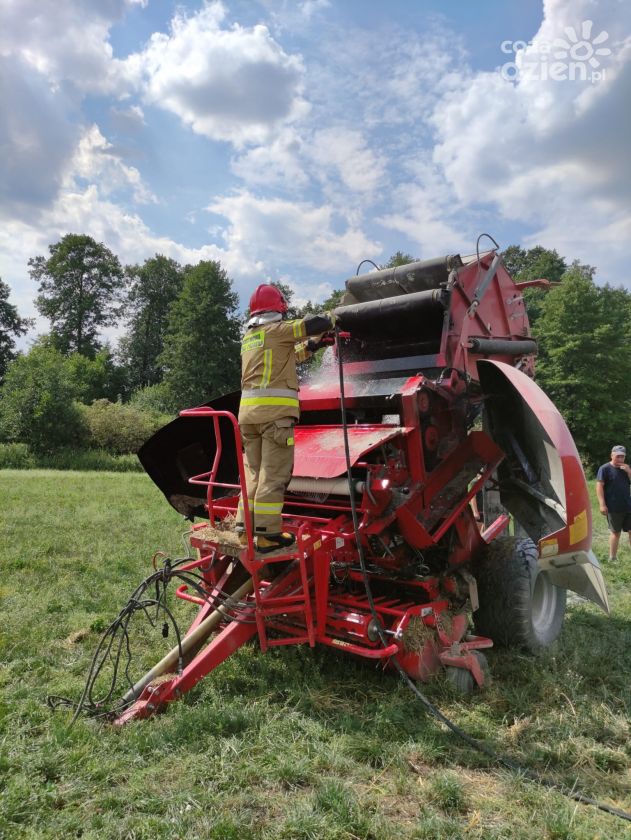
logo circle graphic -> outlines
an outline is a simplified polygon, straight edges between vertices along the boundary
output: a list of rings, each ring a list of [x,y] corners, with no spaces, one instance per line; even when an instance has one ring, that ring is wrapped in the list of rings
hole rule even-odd
[[[570,58],[576,61],[587,61],[594,55],[594,48],[590,42],[582,40],[575,44],[570,49],[569,54]]]

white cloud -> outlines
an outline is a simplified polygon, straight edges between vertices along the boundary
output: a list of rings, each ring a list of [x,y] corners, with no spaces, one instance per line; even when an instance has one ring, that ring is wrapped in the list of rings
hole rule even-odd
[[[126,212],[120,205],[103,197],[94,184],[83,188],[65,189],[52,206],[43,212],[36,228],[23,220],[10,220],[0,227],[0,250],[3,254],[3,279],[8,280],[12,287],[12,299],[23,316],[35,316],[34,299],[37,293],[36,284],[28,277],[27,257],[48,254],[48,245],[57,242],[68,233],[87,233],[96,240],[103,243],[118,256],[124,264],[141,262],[158,252],[184,263],[194,264],[202,260],[219,260],[230,275],[237,278],[236,289],[246,295],[253,279],[262,267],[244,260],[238,251],[229,251],[210,244],[195,248],[186,247],[169,237],[155,235],[136,213]],[[45,320],[37,318],[37,331],[45,331],[48,326]]]
[[[262,263],[269,272],[271,267],[280,268],[291,264],[315,270],[345,272],[366,257],[375,258],[381,251],[380,244],[368,239],[359,228],[346,220],[338,220],[331,205],[317,206],[303,202],[294,202],[278,199],[260,198],[243,191],[234,195],[217,199],[208,206],[208,210],[227,219],[229,223],[224,236],[228,251],[241,254],[246,261]]]
[[[303,189],[308,185],[309,180],[303,155],[303,142],[294,127],[286,127],[270,142],[247,150],[232,159],[231,166],[232,172],[249,185],[264,186],[279,186],[291,189]]]
[[[340,33],[323,24],[317,59],[306,62],[305,77],[312,108],[307,118],[269,143],[248,150],[232,160],[232,170],[250,186],[275,188],[295,194],[318,190],[328,205],[337,209],[358,228],[368,217],[382,214],[378,220],[391,230],[396,230],[418,242],[444,242],[456,233],[448,220],[459,206],[450,188],[448,201],[438,203],[430,192],[439,184],[445,188],[444,177],[433,176],[431,184],[408,173],[410,164],[430,141],[432,131],[427,119],[440,97],[459,83],[458,70],[463,62],[461,40],[434,23],[420,39],[411,39],[394,23],[385,31],[372,31],[356,27]],[[387,203],[393,209],[384,215],[381,204],[384,194],[396,200]]]
[[[304,114],[308,108],[302,97],[303,66],[300,57],[286,54],[263,24],[248,28],[235,24],[228,28],[221,27],[227,12],[220,2],[205,4],[197,14],[188,17],[181,11],[172,20],[170,34],[154,33],[144,51],[129,58],[127,64],[129,72],[141,76],[146,100],[174,113],[197,133],[213,139],[228,141],[238,146],[248,143],[260,143],[270,139],[279,128]]]
[[[98,184],[100,193],[106,196],[123,189],[130,189],[135,203],[157,203],[157,198],[143,183],[139,172],[136,168],[125,164],[115,153],[113,145],[106,140],[97,125],[93,124],[85,132],[78,145],[72,164],[65,178],[65,185],[72,187],[78,177],[92,184]]]
[[[613,239],[618,232],[628,230],[631,222],[631,170],[628,164],[628,139],[631,135],[631,114],[628,105],[631,94],[631,6],[611,0],[547,0],[544,5],[544,20],[531,45],[520,56],[521,66],[530,70],[513,85],[496,73],[479,73],[466,78],[437,105],[432,116],[438,139],[434,157],[461,203],[471,205],[494,202],[504,218],[529,223],[538,229],[529,240],[555,247],[563,254],[599,265],[607,278],[619,283],[622,277],[614,276],[621,245]],[[606,29],[612,56],[601,59],[605,77],[590,81],[555,80],[547,74],[546,46],[566,34],[568,26],[581,34],[583,21],[594,18],[593,36]]]
[[[279,35],[285,32],[303,33],[309,29],[331,5],[330,0],[259,0],[260,5],[264,7],[273,23],[274,29]]]
[[[99,0],[83,0],[79,9],[75,0],[4,0],[0,5],[0,55],[15,57],[36,70],[55,88],[68,83],[79,92],[92,91],[113,92],[128,84],[125,78],[125,63],[113,58],[113,52],[109,39],[110,26],[124,14],[125,8],[138,0],[108,0],[107,4]]]
[[[382,139],[388,148],[398,148],[403,142],[408,146],[422,144],[428,139],[426,124],[428,114],[441,96],[458,84],[464,60],[462,37],[443,28],[438,20],[431,21],[421,35],[404,30],[394,19],[391,24],[376,29],[362,28],[327,30],[320,46],[319,61],[308,66],[308,82],[313,90],[314,110],[324,125],[341,124],[360,126],[364,134],[375,128],[386,128],[387,134]]]
[[[279,278],[282,282],[287,284],[294,293],[292,300],[292,305],[299,307],[305,306],[308,302],[315,303],[319,303],[329,298],[334,291],[342,289],[347,275],[340,274],[335,283],[327,282],[309,282],[297,284],[291,277],[283,277]]]
[[[114,59],[108,35],[112,23],[124,14],[126,6],[138,0],[83,0],[80,9],[74,0],[4,0],[0,4],[0,72],[3,82],[3,106],[0,112],[0,143],[3,153],[0,159],[0,196],[3,214],[36,219],[38,213],[52,205],[69,176],[69,171],[87,155],[86,141],[81,124],[81,105],[86,92],[106,93],[128,91],[131,79],[126,78],[124,62]],[[152,200],[141,184],[138,172],[118,161],[111,146],[103,138],[99,150],[93,143],[90,157],[94,165],[100,155],[100,176],[106,164],[114,188],[125,182],[132,185],[137,200]],[[92,173],[82,172],[85,178]],[[126,112],[132,114],[133,105]]]
[[[307,153],[323,174],[332,170],[348,190],[361,193],[373,193],[385,177],[385,161],[381,156],[370,149],[361,131],[337,126],[316,131],[308,145]]]
[[[434,166],[426,161],[419,160],[409,166],[410,179],[393,190],[390,205],[397,210],[389,210],[375,220],[386,228],[403,233],[417,248],[413,256],[428,258],[441,254],[470,251],[473,234],[469,224],[463,225],[466,214],[461,205],[456,201],[452,190]]]
[[[50,214],[50,228],[54,241],[70,231],[89,230],[91,236],[104,243],[126,263],[142,261],[155,253],[161,253],[179,260],[219,259],[226,260],[226,252],[213,246],[205,246],[198,249],[186,248],[168,237],[155,235],[137,214],[127,212],[117,204],[101,197],[97,186],[91,185],[84,190],[68,191],[62,195]]]
[[[59,189],[65,168],[68,164],[79,137],[79,131],[71,122],[72,105],[62,92],[52,92],[39,73],[20,59],[0,56],[0,72],[3,82],[3,99],[0,111],[0,197],[1,215],[10,214],[33,217],[41,206],[51,202]]]
[[[330,7],[330,0],[302,0],[304,1],[297,4],[300,12],[306,19],[310,19],[318,13]]]
[[[308,185],[318,184],[324,186],[332,196],[337,190],[346,193],[350,191],[365,198],[379,187],[386,177],[387,160],[380,154],[372,150],[362,132],[342,126],[338,126],[312,131],[303,125],[301,135],[293,128],[285,129],[273,142],[255,147],[234,158],[231,164],[232,171],[249,185],[282,187],[286,189],[303,191]]]
[[[110,109],[110,117],[114,126],[124,133],[130,134],[134,134],[138,132],[146,126],[144,113],[141,107],[137,105],[132,105],[128,107],[118,107],[112,106]]]

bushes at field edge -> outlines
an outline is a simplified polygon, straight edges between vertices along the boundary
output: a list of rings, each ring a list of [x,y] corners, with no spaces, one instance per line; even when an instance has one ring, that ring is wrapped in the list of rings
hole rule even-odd
[[[0,444],[0,469],[20,469],[25,470],[42,469],[89,471],[128,472],[142,472],[142,467],[136,456],[131,454],[123,455],[113,455],[103,450],[80,450],[65,448],[60,449],[50,454],[37,454],[32,452],[26,444]]]
[[[169,416],[143,410],[131,404],[113,403],[101,398],[88,406],[80,405],[79,409],[86,428],[88,445],[93,448],[103,449],[110,453],[119,455],[135,453],[152,434],[173,418]]]

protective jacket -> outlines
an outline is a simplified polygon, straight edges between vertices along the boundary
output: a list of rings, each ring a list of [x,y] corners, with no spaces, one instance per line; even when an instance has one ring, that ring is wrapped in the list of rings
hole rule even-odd
[[[309,315],[302,319],[286,321],[278,320],[266,323],[264,318],[254,317],[250,321],[242,342],[242,392],[239,413],[239,424],[260,424],[282,418],[299,418],[298,381],[296,367],[297,362],[304,361],[310,354],[306,348],[306,339],[333,329],[333,319],[327,315]]]

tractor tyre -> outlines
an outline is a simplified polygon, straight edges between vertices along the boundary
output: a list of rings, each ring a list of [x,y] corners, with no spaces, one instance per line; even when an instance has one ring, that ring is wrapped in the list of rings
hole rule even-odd
[[[477,581],[479,608],[473,614],[475,628],[480,635],[489,636],[498,647],[518,647],[535,654],[547,648],[559,637],[564,617],[566,602],[566,590],[552,585],[546,572],[540,570],[537,561],[538,554],[536,545],[529,539],[517,539],[513,537],[501,537],[489,544],[473,566],[473,573]]]

